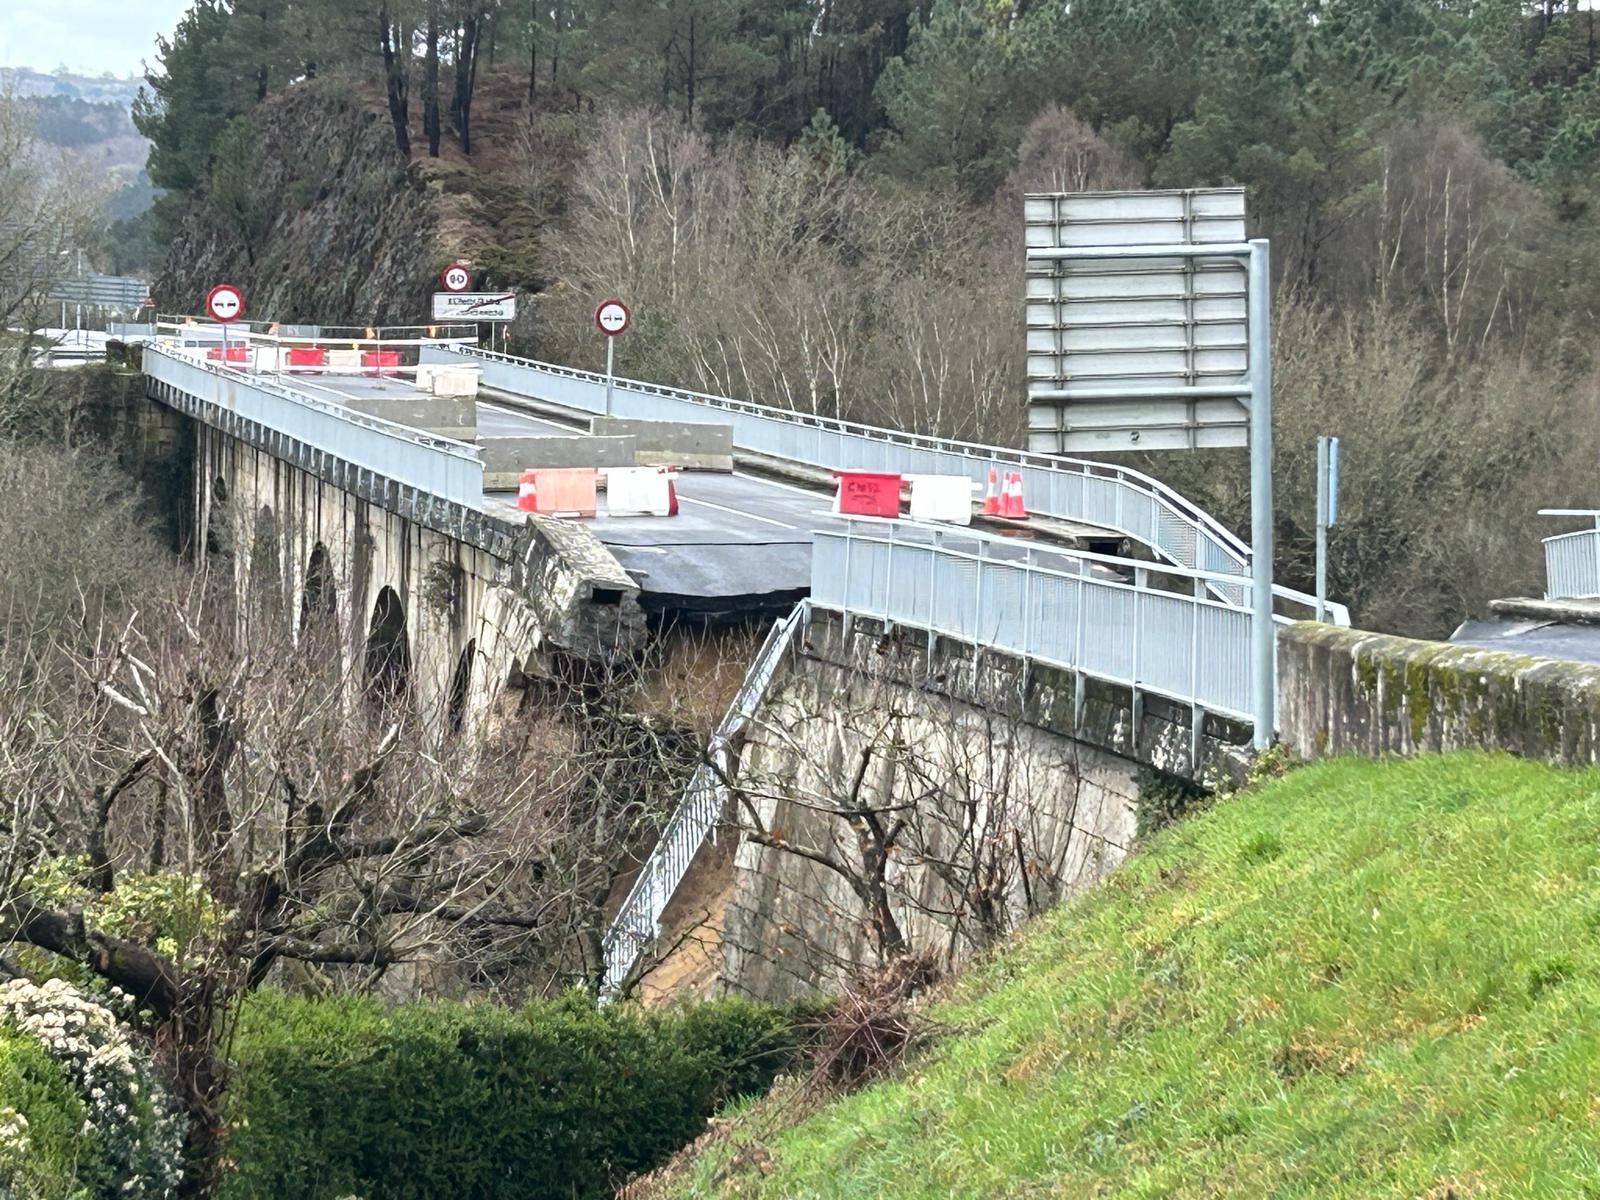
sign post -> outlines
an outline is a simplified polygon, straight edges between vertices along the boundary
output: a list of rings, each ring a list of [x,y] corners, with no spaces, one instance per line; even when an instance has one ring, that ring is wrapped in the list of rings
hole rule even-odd
[[[223,340],[222,360],[225,371],[230,363],[228,330],[229,324],[242,316],[245,308],[243,295],[239,288],[229,283],[222,283],[215,286],[208,292],[205,303],[208,314],[222,326]]]
[[[1338,468],[1339,438],[1335,436],[1320,436],[1317,441],[1316,586],[1316,619],[1320,622],[1326,620],[1327,568],[1327,537],[1329,528],[1336,523],[1338,516]]]
[[[1254,666],[1253,742],[1258,751],[1271,746],[1275,732],[1275,631],[1273,621],[1273,566],[1274,552],[1271,401],[1270,246],[1266,238],[1249,241],[1248,278],[1248,375],[1250,386],[1249,443],[1251,474],[1252,643]]]
[[[615,338],[629,327],[631,316],[627,307],[621,299],[612,298],[601,301],[594,312],[594,324],[606,337],[607,352],[606,365],[605,415],[612,416],[613,408]]]

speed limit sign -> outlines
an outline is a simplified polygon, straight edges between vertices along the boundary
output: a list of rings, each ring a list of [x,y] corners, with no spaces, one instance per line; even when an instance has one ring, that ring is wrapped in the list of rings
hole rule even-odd
[[[613,337],[625,331],[630,324],[630,312],[621,299],[611,298],[602,301],[595,310],[594,322],[603,334]]]
[[[224,283],[215,286],[209,292],[206,299],[206,308],[210,316],[222,324],[237,320],[244,313],[244,299],[239,288],[231,284]]]
[[[467,266],[461,263],[452,263],[444,268],[440,274],[440,282],[445,291],[456,293],[466,292],[471,283],[471,275]]]

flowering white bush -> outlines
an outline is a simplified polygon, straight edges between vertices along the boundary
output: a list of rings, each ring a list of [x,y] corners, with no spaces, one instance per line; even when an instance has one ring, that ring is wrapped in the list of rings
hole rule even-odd
[[[81,1134],[98,1149],[108,1177],[99,1183],[95,1196],[123,1200],[153,1200],[174,1195],[181,1179],[182,1119],[164,1090],[137,1053],[127,1031],[110,1010],[87,997],[65,980],[53,979],[41,984],[18,978],[0,985],[0,1021],[38,1040],[82,1098],[86,1119]],[[26,1144],[28,1125],[23,1114],[0,1108],[0,1141],[11,1147]]]

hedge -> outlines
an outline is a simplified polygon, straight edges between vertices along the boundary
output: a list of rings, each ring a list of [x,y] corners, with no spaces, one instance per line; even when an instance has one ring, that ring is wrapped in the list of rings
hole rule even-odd
[[[44,1200],[91,1195],[98,1183],[110,1183],[93,1139],[82,1136],[86,1109],[60,1067],[37,1040],[0,1023],[0,1196]]]
[[[795,1013],[727,999],[653,1015],[617,1005],[601,1010],[579,995],[515,1008],[425,1001],[389,1009],[369,999],[303,999],[262,992],[243,1008],[231,1050],[234,1071],[228,1093],[227,1172],[218,1196],[226,1200],[360,1196],[387,1200],[462,1197],[568,1200],[609,1196],[620,1179],[654,1165],[703,1130],[706,1118],[728,1097],[760,1091],[795,1057],[802,1037]]]

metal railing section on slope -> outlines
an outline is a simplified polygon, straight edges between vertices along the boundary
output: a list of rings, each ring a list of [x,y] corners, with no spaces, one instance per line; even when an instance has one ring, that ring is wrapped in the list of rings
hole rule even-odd
[[[734,744],[755,713],[783,655],[803,621],[806,607],[803,603],[782,620],[775,623],[749,668],[729,709],[712,736],[705,761],[697,767],[634,884],[603,938],[602,997],[613,997],[627,979],[647,947],[658,935],[660,918],[707,836],[721,819],[730,798],[725,781],[732,773]]]
[[[330,456],[441,499],[477,508],[483,502],[482,466],[474,446],[352,410],[332,400],[314,396],[265,376],[243,376],[237,371],[192,357],[192,353],[171,345],[151,344],[145,348],[143,363],[147,376],[185,392],[216,409],[290,437]]]
[[[1543,538],[1546,572],[1546,599],[1572,599],[1600,597],[1600,527]]]
[[[1040,455],[1018,450],[913,434],[620,378],[614,380],[612,412],[622,417],[697,421],[711,409],[733,425],[735,445],[766,456],[828,468],[847,467],[910,474],[958,474],[982,484],[992,465],[1021,470],[1029,510],[1040,515],[1112,529],[1145,544],[1166,562],[1207,573],[1208,587],[1227,603],[1239,606],[1248,592],[1249,552],[1245,544],[1218,521],[1157,480],[1128,468],[1082,459]],[[475,347],[423,349],[423,360],[454,354],[482,362],[484,386],[539,398],[559,406],[592,413],[605,412],[606,376]],[[1315,610],[1314,597],[1279,586],[1274,595],[1290,606]],[[1334,622],[1349,624],[1344,605],[1328,604]]]
[[[1102,556],[1050,551],[1052,558],[1079,560],[1074,571],[1040,562],[1038,554],[1011,541],[963,531],[901,530],[897,522],[851,521],[843,532],[814,532],[812,605],[918,628],[1175,700],[1201,710],[1248,722],[1254,710],[1250,612],[1204,594],[1212,574]],[[1173,573],[1192,581],[1192,594],[1155,588],[1150,576]],[[1099,577],[1089,563],[1113,564],[1132,575],[1132,580]]]

